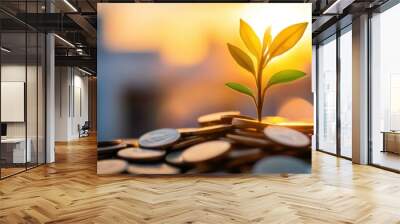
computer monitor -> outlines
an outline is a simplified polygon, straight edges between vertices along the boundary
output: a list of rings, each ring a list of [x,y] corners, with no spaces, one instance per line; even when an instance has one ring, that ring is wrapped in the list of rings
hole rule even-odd
[[[1,134],[2,138],[3,136],[7,136],[7,124],[5,123],[1,123]]]

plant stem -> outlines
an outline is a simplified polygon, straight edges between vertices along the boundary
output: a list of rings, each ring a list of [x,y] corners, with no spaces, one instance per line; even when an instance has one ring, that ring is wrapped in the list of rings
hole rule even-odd
[[[266,91],[268,88],[268,86],[266,86],[263,90],[262,88],[261,101],[264,102],[264,98],[265,98]],[[266,65],[262,64],[263,65],[266,67],[268,64],[271,58],[271,57],[266,56],[268,57],[262,59],[265,60],[265,64]],[[262,82],[261,80],[261,85],[260,90],[262,87]],[[262,70],[261,71],[262,73]]]
[[[263,101],[262,97],[263,99],[262,80],[262,71],[264,60],[263,56],[261,56],[261,59],[258,64],[257,71],[257,117],[259,122],[261,122],[262,118]]]

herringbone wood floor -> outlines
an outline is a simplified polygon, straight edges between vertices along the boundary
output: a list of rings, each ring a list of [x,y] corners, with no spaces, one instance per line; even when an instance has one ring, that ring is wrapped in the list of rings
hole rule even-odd
[[[353,165],[348,161],[318,152],[313,153],[313,175],[292,175],[287,178],[278,176],[252,177],[245,176],[237,177],[202,177],[168,178],[100,177],[96,176],[96,151],[94,138],[87,138],[81,141],[57,145],[57,163],[40,167],[10,178],[0,181],[0,223],[152,223],[302,223],[400,223],[400,175],[375,168],[366,166]]]

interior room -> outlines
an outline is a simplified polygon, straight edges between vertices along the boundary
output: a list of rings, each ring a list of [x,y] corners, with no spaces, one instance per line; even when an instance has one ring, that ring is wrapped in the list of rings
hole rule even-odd
[[[139,138],[131,138],[137,129],[117,129],[125,123],[141,125],[151,116],[157,116],[157,123],[180,122],[185,116],[196,122],[192,114],[175,115],[203,105],[203,112],[210,108],[189,98],[200,90],[192,87],[181,88],[176,81],[167,83],[161,77],[180,70],[172,66],[168,71],[160,56],[149,51],[127,52],[133,46],[142,49],[137,38],[143,41],[160,41],[155,31],[166,34],[171,30],[189,30],[187,21],[178,29],[167,28],[167,20],[178,24],[182,19],[176,13],[164,19],[157,7],[161,5],[178,6],[182,1],[86,0],[1,0],[0,5],[0,117],[1,131],[0,158],[0,223],[280,223],[400,223],[400,163],[400,69],[397,54],[400,50],[399,38],[400,2],[396,0],[384,0],[204,1],[213,4],[247,4],[302,3],[311,6],[308,43],[312,52],[312,64],[302,67],[307,77],[294,85],[284,85],[281,90],[267,96],[268,105],[265,110],[269,118],[253,122],[262,126],[262,139],[276,143],[264,132],[268,127],[285,123],[289,117],[300,120],[306,116],[311,127],[307,133],[294,129],[307,137],[308,160],[307,173],[281,172],[265,174],[227,172],[216,168],[212,174],[188,172],[173,176],[163,175],[130,175],[126,167],[109,175],[98,175],[99,151],[104,148],[111,151],[108,159],[122,159],[118,153],[126,148],[146,149]],[[133,75],[150,72],[158,69],[165,88],[133,79],[138,92],[130,92],[122,105],[130,108],[129,114],[115,114],[117,101],[111,98],[122,90],[113,88],[112,83],[128,84]],[[245,73],[250,60],[233,58],[224,46],[207,47],[211,52],[230,56],[226,63],[215,63],[217,57],[206,61],[208,66],[218,66],[218,72],[232,63]],[[179,53],[180,59],[187,63],[185,72],[193,72],[201,66],[193,64],[188,52],[182,50],[189,41],[177,39],[175,48],[162,48],[166,52]],[[102,5],[119,5],[119,10],[107,13],[123,17],[127,22],[123,24],[111,19],[105,24],[99,17]],[[177,108],[174,100],[169,100],[162,117],[152,102],[167,96],[171,99],[184,99],[189,102],[185,108]],[[150,23],[157,15],[166,22],[156,27],[152,35],[128,28]],[[209,33],[210,39],[219,32],[238,42],[243,38],[238,24],[231,36],[221,23],[211,27],[222,30]],[[152,4],[154,12],[129,15],[123,5]],[[306,88],[302,99],[281,101],[299,86]],[[235,90],[251,96],[254,85],[241,75],[233,76],[251,87],[249,91],[240,87]],[[214,95],[209,91],[206,103],[224,101],[224,91]],[[265,24],[256,20],[253,14],[247,13],[246,21],[254,28]],[[118,40],[105,53],[101,38],[111,38]],[[257,30],[255,39],[268,42],[268,35]],[[185,1],[196,9],[203,1]],[[186,35],[194,40],[193,44],[203,43],[191,33]],[[288,54],[300,63],[309,59]],[[189,49],[202,53],[204,49],[188,45]],[[297,153],[305,147],[293,148],[288,153]],[[256,116],[256,111],[246,109],[244,113]],[[117,71],[104,70],[112,63]],[[225,164],[224,160],[214,160],[213,165]],[[280,33],[275,29],[271,36],[271,41]],[[123,39],[120,34],[132,35],[131,39]],[[215,84],[213,79],[208,79],[208,87]],[[244,102],[252,106],[252,101],[244,98]],[[160,64],[148,64],[152,59]],[[228,126],[234,126],[231,116]],[[141,16],[142,20],[128,21]],[[147,153],[156,151],[148,147]],[[185,132],[176,128],[179,135]],[[104,128],[104,123],[114,128]],[[246,126],[246,131],[256,129]],[[142,105],[151,109],[137,108]],[[245,43],[239,47],[248,48]],[[290,35],[289,40],[297,39]]]
[[[7,177],[26,170],[39,166],[45,162],[45,113],[45,76],[44,72],[45,60],[45,35],[32,27],[17,25],[14,30],[6,31],[2,29],[1,38],[2,51],[1,52],[1,134],[1,178]],[[2,18],[8,18],[3,13]]]

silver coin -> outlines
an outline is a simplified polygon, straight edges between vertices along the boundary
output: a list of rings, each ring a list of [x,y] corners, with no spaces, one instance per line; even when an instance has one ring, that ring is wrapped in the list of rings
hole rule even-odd
[[[180,166],[184,164],[184,163],[182,155],[183,151],[173,151],[175,152],[171,152],[166,156],[165,160],[169,163],[173,165]]]
[[[271,126],[264,129],[264,133],[267,138],[272,141],[278,144],[289,147],[297,148],[301,148],[308,147],[311,143],[309,138],[304,134],[296,130],[284,127],[275,126]]]
[[[143,135],[139,138],[139,143],[140,147],[149,148],[165,148],[178,141],[180,137],[180,133],[175,129],[165,128],[161,129],[158,129],[147,133]]]
[[[274,156],[270,157],[267,157],[259,161],[254,165],[252,169],[253,173],[259,174],[276,173],[286,174],[293,173],[310,173],[311,171],[311,164],[305,162],[297,158],[286,156]]]

